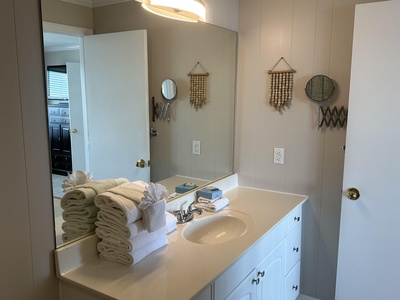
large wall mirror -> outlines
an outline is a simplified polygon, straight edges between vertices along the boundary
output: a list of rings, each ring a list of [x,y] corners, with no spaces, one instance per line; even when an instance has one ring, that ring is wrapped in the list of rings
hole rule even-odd
[[[63,245],[62,234],[62,210],[59,204],[62,193],[61,185],[66,173],[79,169],[91,172],[94,179],[100,179],[124,177],[131,181],[148,177],[150,181],[164,183],[171,195],[175,190],[175,186],[191,181],[201,186],[233,173],[234,116],[237,38],[236,32],[205,23],[189,23],[171,20],[155,16],[143,10],[138,2],[132,1],[92,8],[94,35],[83,37],[77,34],[66,18],[67,14],[58,20],[59,10],[70,12],[79,11],[79,5],[53,0],[42,0],[45,59],[46,67],[66,65],[70,99],[48,99],[50,141],[58,144],[52,148],[53,186],[57,247]],[[93,51],[100,48],[97,44],[91,45],[90,38],[143,30],[147,39],[144,48],[147,54],[147,64],[144,70],[147,74],[132,74],[138,78],[148,78],[147,86],[146,104],[142,111],[136,111],[148,123],[139,131],[139,126],[122,121],[122,115],[129,109],[118,101],[128,93],[130,101],[137,101],[136,91],[123,92],[102,97],[108,90],[102,92],[99,88],[115,80],[106,69],[89,70],[93,64],[103,68],[107,65],[100,54],[83,52],[91,47]],[[209,74],[206,104],[197,110],[189,104],[189,73],[199,61]],[[131,173],[127,173],[115,163],[111,163],[96,151],[106,146],[102,142],[113,146],[107,149],[107,157],[122,157],[122,151],[130,153],[133,146],[127,144],[128,137],[139,135],[148,138],[150,157],[133,154],[124,164]],[[174,100],[169,103],[169,120],[152,117],[153,104],[166,105],[168,101],[162,97],[161,88],[166,78],[174,81],[178,92]],[[103,82],[96,82],[93,89],[88,85],[85,77],[92,73],[101,74]],[[201,141],[200,155],[193,153],[192,141]],[[145,168],[138,168],[134,165],[138,159],[145,159]],[[112,86],[120,88],[120,82],[113,82]],[[158,135],[150,135],[150,128],[156,131]],[[139,49],[130,55],[137,58]],[[114,59],[121,55],[118,49]],[[100,60],[91,62],[98,55]],[[94,92],[101,94],[93,97]]]

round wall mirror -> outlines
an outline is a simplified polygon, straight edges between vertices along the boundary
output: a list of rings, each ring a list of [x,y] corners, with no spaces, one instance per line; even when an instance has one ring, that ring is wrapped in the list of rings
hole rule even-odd
[[[333,82],[330,78],[324,75],[316,75],[309,80],[306,85],[305,92],[308,98],[313,101],[318,102],[324,101],[329,99],[331,96],[333,92],[335,87],[334,88]]]
[[[177,89],[176,85],[174,81],[170,79],[167,79],[163,81],[161,87],[161,93],[164,99],[168,101],[174,100],[176,98],[177,94]]]

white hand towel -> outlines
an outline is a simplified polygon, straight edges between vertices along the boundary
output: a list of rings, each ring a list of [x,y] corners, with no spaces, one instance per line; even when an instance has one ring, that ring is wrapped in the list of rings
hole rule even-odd
[[[116,179],[112,179],[93,181],[87,183],[82,185],[77,185],[71,190],[64,194],[63,198],[61,200],[61,207],[65,210],[69,208],[88,206],[94,204],[94,199],[96,195],[105,191],[108,189],[115,187],[123,183],[128,182],[128,180],[124,178],[120,178]]]
[[[207,211],[214,212],[216,212],[220,210],[229,204],[229,199],[225,197],[223,197],[211,203],[196,203],[195,206],[197,208],[203,209]]]
[[[123,251],[118,250],[112,247],[106,247],[104,250],[101,246],[101,252],[99,248],[99,254],[100,258],[123,264],[130,265],[136,264],[143,259],[148,255],[153,252],[168,244],[168,239],[166,235],[161,235],[143,247],[134,251],[128,253]]]
[[[106,219],[100,211],[98,215],[98,220],[95,224],[97,225],[96,234],[101,238],[116,237],[120,238],[129,239],[133,238],[142,233],[149,233],[144,227],[142,220],[136,221],[125,226],[119,225],[121,224],[110,221]],[[165,212],[167,233],[174,231],[177,227],[177,220],[175,216],[169,212]]]

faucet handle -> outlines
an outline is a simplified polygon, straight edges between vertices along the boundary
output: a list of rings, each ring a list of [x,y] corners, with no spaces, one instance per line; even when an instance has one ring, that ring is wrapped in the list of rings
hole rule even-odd
[[[173,215],[177,218],[178,223],[183,221],[184,217],[184,211],[182,210],[175,210],[177,211],[173,211]]]

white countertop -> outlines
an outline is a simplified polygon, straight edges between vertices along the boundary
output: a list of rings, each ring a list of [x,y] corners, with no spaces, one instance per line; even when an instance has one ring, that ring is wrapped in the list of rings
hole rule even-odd
[[[254,222],[254,228],[238,239],[215,245],[195,244],[184,239],[180,231],[189,224],[178,225],[178,229],[168,235],[169,244],[154,252],[132,267],[103,260],[94,254],[84,259],[78,259],[78,266],[70,269],[64,267],[62,262],[58,261],[59,278],[97,294],[113,299],[190,299],[212,282],[280,221],[297,206],[306,200],[307,196],[282,193],[243,187],[236,187],[223,194],[230,199],[230,205],[224,209],[239,211],[248,214]],[[71,254],[63,253],[63,247],[55,255],[61,260]],[[90,244],[94,248],[97,241],[94,235]],[[201,216],[195,215],[195,219],[212,214],[206,212]],[[95,254],[94,249],[88,251]]]

